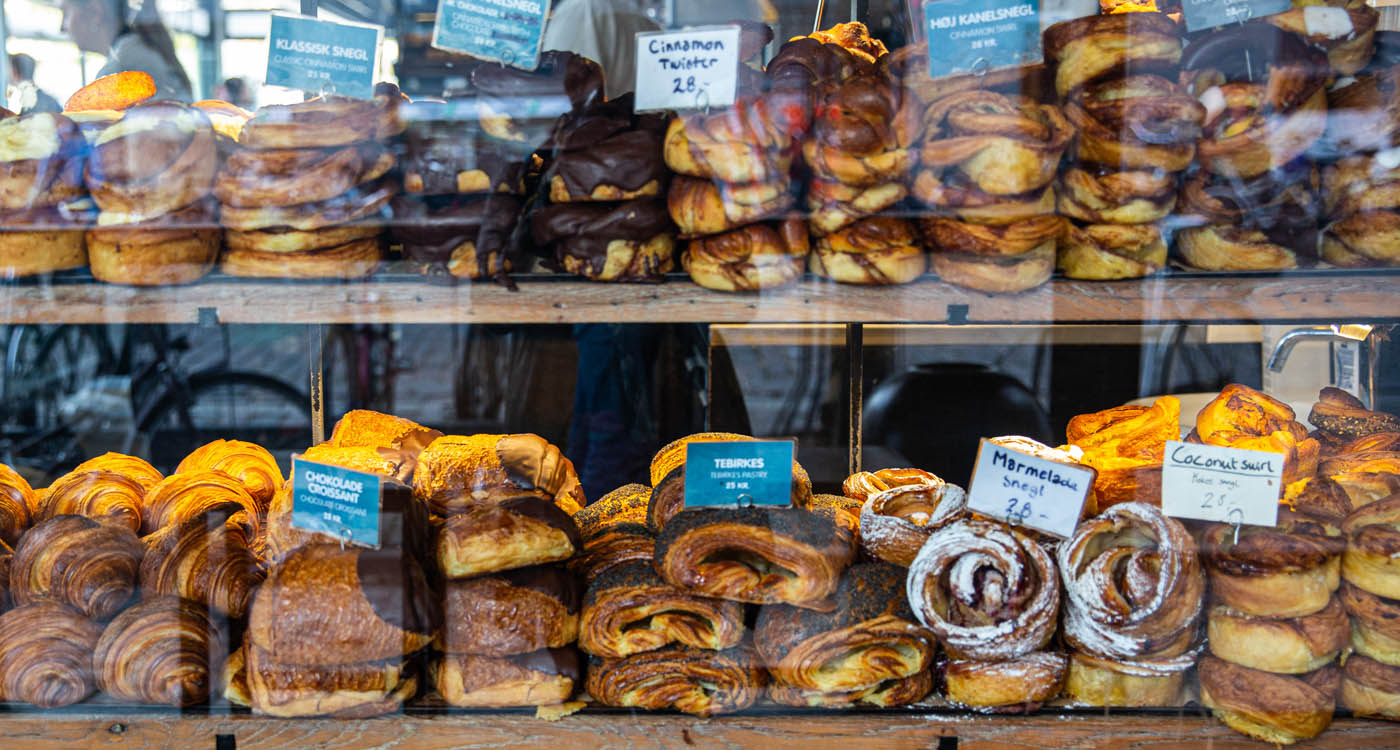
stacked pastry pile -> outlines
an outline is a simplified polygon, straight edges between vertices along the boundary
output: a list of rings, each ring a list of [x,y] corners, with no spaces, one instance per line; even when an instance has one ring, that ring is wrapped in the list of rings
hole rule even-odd
[[[497,277],[513,270],[507,249],[521,209],[525,183],[525,161],[479,131],[475,119],[466,117],[472,100],[462,97],[441,102],[427,101],[404,104],[401,111],[405,126],[399,162],[403,192],[392,200],[392,237],[401,244],[405,255],[425,273],[472,279]]]
[[[383,231],[387,205],[399,186],[389,174],[396,160],[385,142],[403,130],[398,114],[401,95],[393,85],[380,84],[373,99],[360,100],[337,97],[321,97],[297,104],[264,107],[242,129],[237,148],[222,166],[214,190],[222,206],[222,223],[226,231],[222,270],[234,276],[301,278],[358,278],[370,274],[384,258]]]
[[[1181,192],[1179,212],[1202,223],[1181,230],[1177,238],[1178,253],[1189,267],[1213,271],[1274,270],[1297,267],[1300,255],[1309,260],[1315,255],[1318,208],[1316,167],[1303,156],[1325,132],[1327,105],[1324,85],[1330,74],[1326,56],[1296,35],[1267,24],[1251,23],[1216,31],[1194,40],[1182,53],[1180,82],[1205,107],[1206,115],[1195,168],[1187,175]]]
[[[1126,405],[1072,418],[1066,428],[1067,443],[1083,450],[1082,463],[1094,468],[1097,473],[1087,504],[1092,512],[1103,511],[1118,503],[1139,502],[1160,505],[1165,442],[1180,440],[1180,401],[1174,396],[1162,396],[1151,406]]]
[[[1170,214],[1176,202],[1178,174],[1192,163],[1205,109],[1174,80],[1181,53],[1180,27],[1169,16],[1155,11],[1084,17],[1056,24],[1045,31],[1046,55],[1056,63],[1055,86],[1067,118],[1076,130],[1073,147],[1059,178],[1057,203],[1060,214],[1069,219],[1059,249],[1058,268],[1071,278],[1112,279],[1146,276],[1162,269],[1168,257],[1159,222]]]
[[[44,113],[17,116],[8,113],[0,122],[0,278],[14,278],[84,267],[88,263],[83,230],[89,222],[91,211],[83,176],[87,144],[76,124],[65,115]]]
[[[550,139],[552,155],[543,177],[550,203],[537,209],[531,217],[533,239],[538,246],[552,248],[553,262],[565,271],[599,281],[661,281],[661,275],[674,269],[675,230],[664,202],[668,173],[662,158],[662,143],[668,120],[664,115],[635,115],[631,93],[605,103],[599,98],[581,110],[561,117]]]

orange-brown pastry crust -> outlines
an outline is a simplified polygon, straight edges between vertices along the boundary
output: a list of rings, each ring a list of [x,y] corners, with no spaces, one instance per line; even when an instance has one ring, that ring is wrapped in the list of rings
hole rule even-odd
[[[94,471],[107,471],[126,476],[142,488],[142,495],[165,478],[163,474],[148,462],[138,457],[112,452],[108,452],[79,464],[70,474],[78,474]]]
[[[1322,239],[1321,258],[1332,265],[1345,268],[1359,268],[1400,265],[1400,215],[1390,211],[1373,211],[1354,214],[1344,219],[1328,224]]]
[[[1005,225],[983,225],[936,217],[920,218],[920,227],[935,255],[951,253],[995,259],[1015,259],[1046,247],[1054,248],[1056,241],[1065,229],[1066,222],[1058,216],[1049,215],[1036,217]]]
[[[1239,384],[1230,384],[1198,413],[1194,435],[1203,444],[1279,453],[1285,456],[1283,479],[1284,485],[1311,476],[1317,471],[1321,445],[1309,438],[1306,428],[1297,421],[1291,407],[1255,389]]]
[[[1258,20],[1303,37],[1309,44],[1324,50],[1333,72],[1341,77],[1357,74],[1370,62],[1375,45],[1375,35],[1380,18],[1379,12],[1362,0],[1333,0],[1318,3],[1307,0],[1295,0],[1291,9],[1264,17]],[[1308,10],[1309,6],[1317,10],[1337,11],[1345,19],[1343,24],[1332,18],[1326,19],[1331,27],[1322,32],[1314,30],[1317,22]]]
[[[453,579],[568,560],[583,547],[576,525],[567,513],[549,501],[526,495],[487,505],[474,505],[448,516],[438,531],[434,551],[435,560],[445,576]]]
[[[198,470],[171,475],[151,489],[143,499],[141,535],[147,535],[173,524],[179,523],[206,510],[227,502],[236,503],[247,512],[247,521],[256,529],[261,509],[249,494],[240,480],[221,471]]]
[[[275,228],[251,231],[225,231],[225,247],[230,250],[247,251],[266,254],[300,254],[320,250],[326,250],[381,236],[384,230],[380,226],[348,224],[304,231],[286,228]]]
[[[1056,193],[1058,210],[1062,216],[1093,224],[1147,224],[1158,221],[1170,214],[1176,204],[1177,177],[1174,173],[1155,170],[1125,170],[1102,169],[1094,170],[1070,166],[1060,172]]]
[[[1295,618],[1271,618],[1253,617],[1222,605],[1211,608],[1208,617],[1208,641],[1211,653],[1219,658],[1255,669],[1276,673],[1300,674],[1314,671],[1332,662],[1350,642],[1350,622],[1340,600],[1334,597],[1327,607],[1316,613]]]
[[[250,643],[244,645],[244,679],[250,706],[256,714],[289,718],[325,715],[337,718],[363,718],[394,712],[417,693],[418,681],[416,671],[399,659],[329,665],[305,666],[277,661],[266,651]]]
[[[1285,504],[1302,515],[1320,520],[1338,526],[1357,508],[1342,485],[1325,475],[1320,474],[1311,478],[1298,481],[1286,486],[1283,500]]]
[[[945,173],[951,170],[959,171],[979,189],[993,195],[1018,195],[1042,188],[1052,181],[1063,153],[1073,133],[1073,128],[1056,106],[1039,104],[1019,96],[1008,96],[984,90],[972,90],[953,94],[931,103],[924,115],[925,140],[920,152],[919,169]]]
[[[1068,669],[1066,654],[1053,652],[1033,652],[1008,661],[947,660],[938,667],[945,698],[953,705],[981,712],[1001,712],[1029,713],[1060,694]]]
[[[0,542],[13,546],[18,543],[20,536],[32,523],[33,511],[36,505],[36,494],[25,478],[6,465],[0,463]]]
[[[1129,65],[1142,69],[1170,69],[1175,67],[1182,54],[1181,28],[1167,14],[1151,12],[1104,15],[1093,15],[1055,24],[1044,31],[1044,47],[1046,60],[1055,64],[1055,92],[1062,98],[1085,84]]]
[[[220,631],[202,605],[172,595],[145,600],[118,615],[104,630],[94,649],[93,666],[98,688],[107,695],[122,701],[184,707],[203,703],[208,700],[216,671],[226,649]]]
[[[1342,529],[1346,536],[1346,550],[1341,562],[1342,574],[1348,582],[1373,594],[1392,599],[1400,599],[1400,494],[1366,505],[1358,509],[1343,522]]]
[[[447,654],[432,661],[429,666],[429,680],[448,705],[468,707],[548,706],[562,704],[570,698],[582,677],[577,653],[571,649],[549,649],[533,653],[503,657],[494,657],[465,654]]]
[[[1160,664],[1149,662],[1123,661],[1101,658],[1077,651],[1070,653],[1063,694],[1069,705],[1129,707],[1180,706],[1187,669],[1178,668],[1163,668]]]
[[[932,473],[921,469],[911,468],[887,468],[874,471],[863,471],[850,475],[843,481],[842,488],[843,495],[863,503],[872,495],[897,487],[917,485],[931,485],[936,486],[944,484],[943,479]]]
[[[809,263],[810,270],[816,275],[846,283],[873,285],[886,285],[908,283],[918,278],[927,269],[927,259],[919,241],[914,225],[905,219],[890,217],[874,217],[861,220],[836,232],[816,239]]]
[[[374,411],[357,409],[345,413],[335,424],[328,442],[335,447],[372,447],[406,451],[416,455],[429,446],[433,440],[443,436],[440,431],[426,427],[407,419]]]
[[[261,150],[341,147],[372,139],[384,139],[395,134],[402,126],[397,117],[397,105],[402,100],[396,91],[377,91],[373,99],[359,99],[337,96],[323,96],[295,104],[262,107],[243,127],[239,141],[243,148]]]
[[[682,238],[724,233],[750,223],[786,213],[795,204],[796,196],[789,179],[741,184],[731,184],[708,179],[678,175],[672,179],[667,196],[668,211]]]
[[[467,653],[484,656],[507,656],[534,652],[547,648],[560,648],[573,643],[578,638],[581,590],[576,580],[562,566],[539,566],[446,583],[443,601],[444,626],[436,643],[437,648],[446,653]]]
[[[1345,391],[1329,386],[1322,389],[1308,416],[1308,421],[1320,429],[1344,438],[1357,439],[1377,433],[1389,432],[1394,433],[1400,432],[1400,417],[1384,412],[1366,409],[1361,401]],[[1348,452],[1376,449],[1368,446],[1360,445],[1350,448]]]
[[[142,529],[142,502],[146,493],[141,484],[126,475],[100,470],[96,471],[75,471],[57,480],[38,498],[32,521],[37,523],[59,515],[80,515],[127,528],[136,533]]]
[[[1174,396],[1165,396],[1157,399],[1152,406],[1126,405],[1072,417],[1065,431],[1068,444],[1084,449],[1080,463],[1093,467],[1097,473],[1089,501],[1099,512],[1121,502],[1141,502],[1160,505],[1161,471],[1166,441],[1180,439],[1180,401]]]
[[[698,113],[672,120],[665,135],[663,151],[666,164],[676,173],[734,183],[771,182],[785,179],[797,148],[784,114],[778,111],[779,103],[775,98],[760,97],[736,102],[732,108],[710,114]]]
[[[883,42],[871,36],[865,24],[857,21],[852,21],[838,24],[827,29],[814,32],[810,37],[825,44],[833,44],[839,46],[858,58],[873,64],[887,53],[887,49]]]
[[[190,283],[203,277],[212,269],[219,252],[221,233],[214,223],[212,210],[207,204],[194,203],[155,219],[140,222],[105,225],[88,230],[84,236],[93,276],[104,282],[137,286],[154,286]]]
[[[1056,261],[1056,243],[1052,240],[1023,254],[1011,256],[989,256],[961,253],[934,252],[930,256],[930,266],[939,278],[954,285],[985,292],[1007,294],[1031,290],[1049,281],[1053,273]]]
[[[1275,242],[1262,230],[1235,226],[1210,225],[1184,228],[1177,235],[1177,246],[1183,260],[1192,267],[1202,270],[1216,271],[1285,270],[1298,267],[1297,257],[1293,250]]]
[[[721,291],[759,291],[793,283],[801,277],[809,250],[809,239],[806,224],[794,218],[750,225],[722,234],[689,240],[682,256],[682,265],[697,285]]]
[[[692,715],[708,716],[739,711],[752,706],[768,683],[768,676],[761,666],[757,654],[747,645],[723,651],[714,651],[684,647],[672,647],[640,653],[621,659],[589,658],[586,688],[589,695],[603,705],[654,710],[672,708]]]
[[[649,561],[637,560],[612,567],[591,583],[584,597],[582,618],[579,624],[579,648],[595,657],[620,658],[674,644],[712,650],[721,650],[738,646],[745,634],[744,609],[742,603],[694,595],[672,586],[658,576]]]
[[[0,231],[0,278],[20,278],[79,268],[88,264],[84,233],[79,230],[42,229],[31,231]],[[14,220],[9,217],[0,217],[0,224],[14,226]]]
[[[1213,600],[1249,615],[1263,617],[1298,617],[1320,611],[1328,606],[1338,585],[1343,549],[1348,546],[1340,528],[1324,521],[1307,517],[1285,506],[1280,508],[1277,527],[1241,526],[1237,537],[1233,526],[1215,523],[1201,534],[1201,546],[1209,571]]]
[[[587,584],[591,584],[604,573],[620,565],[634,561],[650,562],[654,548],[654,536],[645,523],[652,488],[639,484],[629,484],[619,488],[587,506],[573,516],[583,542],[583,551],[569,561],[569,568]]]
[[[475,505],[495,503],[508,498],[528,495],[551,500],[568,515],[577,512],[586,502],[572,462],[554,445],[535,434],[446,436],[436,439],[420,453],[414,480],[415,495],[430,506],[434,513],[447,516]]]
[[[314,448],[307,451],[315,460],[364,472],[381,474],[379,520],[381,547],[405,548],[414,559],[427,559],[431,549],[432,533],[427,507],[413,497],[411,488],[398,482],[393,473],[399,465],[368,448],[329,449],[325,454]],[[274,497],[253,541],[254,551],[269,562],[274,562],[295,548],[315,542],[339,544],[340,539],[329,535],[292,526],[294,479],[289,479]],[[365,455],[359,451],[368,451],[371,455]],[[236,513],[232,520],[240,520]]]
[[[220,212],[220,223],[228,230],[242,232],[288,229],[309,232],[351,224],[382,225],[385,208],[398,192],[398,183],[385,177],[325,201],[280,206],[266,206],[246,207],[223,206]]]
[[[71,607],[52,599],[43,599],[0,614],[0,693],[6,700],[26,702],[46,709],[75,704],[92,695],[95,690],[92,659],[92,653],[102,633],[102,628]]]
[[[1360,654],[1354,654],[1345,660],[1338,696],[1339,703],[1350,710],[1356,716],[1394,720],[1400,720],[1400,668],[1377,661]]]
[[[199,603],[213,612],[236,619],[244,616],[254,591],[266,576],[263,564],[254,550],[256,541],[249,533],[250,522],[241,516],[247,512],[238,503],[225,503],[158,530],[144,539],[145,550],[140,567],[141,591],[146,598],[168,595]]]
[[[371,275],[385,258],[383,241],[377,236],[323,249],[294,252],[266,252],[230,247],[223,252],[220,261],[221,270],[230,276],[265,278],[305,278],[360,279]]]
[[[16,548],[10,569],[10,594],[15,606],[21,606],[46,597],[63,602],[96,621],[105,621],[129,604],[137,590],[137,577],[143,550],[135,535],[126,528],[74,515],[62,515],[42,521],[27,533]]]
[[[272,497],[282,485],[285,477],[272,454],[259,445],[244,441],[220,439],[198,448],[183,459],[175,471],[180,474],[203,470],[221,471],[238,480],[256,504],[259,512],[265,512]]]
[[[1065,116],[1076,129],[1074,155],[1081,162],[1122,169],[1152,169],[1175,173],[1191,165],[1206,109],[1181,86],[1161,76],[1145,74],[1127,76],[1087,85],[1071,93],[1064,104]]]
[[[1207,655],[1203,657],[1198,668],[1202,703],[1234,730],[1263,741],[1286,744],[1317,736],[1330,725],[1341,672],[1334,666],[1328,666],[1311,673],[1297,676],[1275,674],[1245,667]]]
[[[867,555],[903,567],[909,566],[931,534],[950,523],[966,516],[966,494],[962,487],[940,481],[933,483],[898,486],[868,495],[860,510],[859,538],[861,546]]]

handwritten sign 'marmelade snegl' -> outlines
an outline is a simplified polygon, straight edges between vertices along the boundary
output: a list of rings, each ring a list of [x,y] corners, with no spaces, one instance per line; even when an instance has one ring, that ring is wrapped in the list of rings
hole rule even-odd
[[[439,0],[431,43],[432,47],[530,70],[537,68],[544,27],[551,7],[549,0]]]
[[[1168,441],[1165,448],[1162,484],[1162,509],[1169,516],[1227,523],[1273,526],[1277,523],[1278,501],[1281,494],[1285,456],[1277,453]]]
[[[1242,23],[1251,19],[1272,15],[1288,10],[1291,6],[1290,0],[1183,0],[1183,12],[1188,32],[1229,24]]]
[[[678,110],[728,106],[735,100],[737,85],[740,29],[735,24],[692,28],[668,32],[645,32],[636,34],[636,53],[635,110],[640,111],[674,109]]]
[[[330,22],[291,14],[273,13],[270,20],[268,57],[265,80],[267,84],[303,90],[312,94],[329,93],[365,99],[372,97],[379,46],[383,33],[382,27],[367,25]]]
[[[380,546],[380,510],[382,499],[381,479],[379,475],[355,471],[341,467],[313,462],[293,456],[293,499],[292,526],[305,530],[322,533],[344,541],[374,547]]]
[[[1015,525],[1028,526],[1052,535],[1067,538],[1072,536],[1078,524],[1085,500],[1096,478],[1096,471],[1089,467],[1053,461],[982,439],[968,491],[968,507],[977,513]]]
[[[988,70],[1039,63],[1043,58],[1040,29],[1040,0],[940,0],[923,4],[930,63],[930,75],[935,78],[952,74]]]
[[[790,440],[754,440],[756,441],[693,442],[686,445],[684,496],[684,507],[739,507],[756,506],[785,507],[791,505],[795,444]]]

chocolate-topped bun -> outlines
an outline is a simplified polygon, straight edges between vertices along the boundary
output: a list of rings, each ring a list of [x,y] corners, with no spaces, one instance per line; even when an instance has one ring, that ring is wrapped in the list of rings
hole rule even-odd
[[[472,707],[552,706],[562,704],[572,696],[575,686],[582,678],[579,655],[571,648],[551,648],[530,653],[503,657],[493,657],[470,654],[446,654],[428,664],[429,679],[445,702],[453,706]]]
[[[578,638],[581,590],[577,579],[561,566],[537,566],[465,580],[448,581],[444,597],[444,627],[437,640],[437,648],[447,653],[468,653],[485,656],[507,656],[566,646]]]
[[[391,236],[402,244],[404,253],[412,260],[425,265],[429,273],[442,270],[455,277],[472,280],[498,277],[512,270],[513,264],[509,254],[510,236],[516,226],[521,207],[520,199],[512,195],[488,194],[472,196],[397,196],[391,205],[394,217],[391,227]]]
[[[492,137],[518,145],[531,151],[546,139],[555,120],[562,114],[583,109],[595,100],[602,99],[604,92],[604,72],[598,64],[572,52],[550,50],[541,53],[536,67],[532,72],[497,64],[480,65],[472,71],[470,81],[477,94],[478,111],[482,128]]]
[[[607,203],[557,203],[538,210],[531,218],[532,234],[537,244],[554,246],[556,261],[566,270],[598,281],[655,281],[674,267],[674,229],[664,203],[658,200],[640,199],[617,204]]]
[[[415,102],[402,107],[407,127],[403,133],[400,163],[404,192],[414,194],[434,195],[497,192],[520,194],[524,192],[524,162],[507,154],[504,149],[481,137],[475,126],[474,116],[468,120],[465,109],[474,105],[469,99],[445,102]]]
[[[558,153],[545,175],[551,200],[557,203],[576,201],[609,201],[626,200],[661,195],[668,172],[661,157],[662,138],[657,132],[645,130],[627,130],[595,142],[585,149],[564,150]]]

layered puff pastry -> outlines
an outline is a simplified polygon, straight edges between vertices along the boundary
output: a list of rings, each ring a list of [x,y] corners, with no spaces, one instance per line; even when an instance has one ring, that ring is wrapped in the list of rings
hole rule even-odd
[[[573,518],[579,529],[583,547],[581,553],[569,560],[569,568],[587,584],[592,584],[599,576],[616,567],[634,561],[651,562],[654,550],[654,535],[645,523],[652,488],[639,484],[628,484],[613,491],[579,511]]]
[[[784,286],[800,280],[810,248],[807,225],[799,219],[785,218],[747,225],[729,232],[688,240],[681,258],[682,265],[695,283],[706,288],[721,291],[751,292]]]
[[[1054,193],[1058,212],[1063,216],[1093,225],[1116,224],[1120,225],[1151,224],[1170,215],[1177,202],[1177,175],[1171,172],[1149,169],[1122,170],[1110,167],[1072,166],[1061,170]]]
[[[262,649],[245,640],[244,646],[231,654],[225,665],[222,679],[226,698],[235,704],[250,707],[254,714],[288,718],[328,715],[334,718],[365,718],[397,711],[418,692],[419,679],[417,665],[400,657],[374,661],[312,666],[280,662]]]
[[[131,480],[140,488],[143,495],[166,477],[146,460],[134,456],[112,452],[108,452],[79,464],[69,474],[79,474],[95,471],[107,471],[121,475]]]
[[[1202,702],[1219,719],[1236,731],[1266,742],[1288,744],[1317,736],[1330,725],[1340,681],[1340,670],[1333,664],[1303,675],[1284,675],[1252,669],[1207,655],[1203,657],[1198,667]]]
[[[215,613],[237,619],[245,615],[254,590],[265,578],[264,564],[254,549],[257,540],[250,537],[247,526],[238,516],[247,512],[235,503],[226,503],[167,527],[142,539],[145,549],[140,566],[140,584],[143,597],[176,596],[198,603]]]
[[[137,591],[139,571],[143,549],[139,540],[128,528],[75,515],[59,515],[41,522],[28,531],[17,546],[10,566],[9,583],[10,596],[17,607],[42,599],[52,599],[70,606],[93,621],[106,621],[128,605]]]
[[[243,481],[221,471],[199,470],[181,474],[173,474],[152,488],[142,500],[142,535],[148,535],[191,518],[205,511],[227,503],[234,503],[247,513],[242,519],[255,532],[263,511],[247,491]]]
[[[1166,441],[1180,440],[1180,401],[1174,396],[1162,396],[1150,406],[1126,405],[1072,417],[1066,428],[1067,443],[1084,450],[1080,462],[1094,468],[1097,472],[1089,500],[1089,505],[1101,511],[1123,502],[1141,502],[1160,505],[1161,473]]]
[[[78,515],[121,526],[137,534],[142,530],[142,502],[147,492],[138,481],[125,475],[110,471],[98,470],[94,471],[74,471],[58,479],[37,498],[32,520],[36,523],[61,515]]]
[[[742,603],[691,594],[667,583],[658,576],[649,561],[633,561],[610,568],[590,584],[583,600],[583,610],[578,629],[579,648],[592,655],[607,658],[621,658],[674,645],[722,651],[738,646],[746,633]]]
[[[756,652],[747,645],[720,651],[673,646],[640,653],[621,659],[590,658],[587,671],[587,692],[599,703],[610,706],[641,708],[653,710],[672,708],[692,715],[705,716],[736,712],[750,707],[762,694],[768,683],[768,677]]]
[[[838,80],[828,80],[819,85],[814,106],[811,131],[803,143],[805,163],[817,179],[857,186],[865,186],[900,181],[918,159],[916,148],[922,128],[923,105],[917,97],[905,95],[905,91],[877,70]]]
[[[7,700],[29,703],[42,708],[54,708],[74,704],[91,696],[96,688],[93,670],[93,653],[103,632],[102,627],[71,607],[54,599],[41,599],[0,614],[0,695]]]
[[[700,236],[725,233],[745,225],[785,214],[795,205],[797,197],[790,179],[785,177],[775,181],[731,184],[709,179],[678,175],[672,179],[667,195],[667,209],[681,239],[687,239]]]
[[[1064,653],[1049,651],[1036,651],[1005,661],[987,661],[967,659],[945,659],[936,668],[945,699],[956,706],[984,713],[1030,713],[1061,693],[1067,676],[1068,660]]]
[[[573,464],[553,445],[536,434],[445,436],[436,439],[419,455],[414,480],[415,494],[436,514],[448,517],[476,505],[488,505],[511,497],[532,496],[551,501],[570,516],[586,504]]]
[[[775,683],[806,692],[847,695],[885,689],[929,669],[937,647],[932,632],[917,624],[902,594],[904,569],[884,563],[870,563],[854,566],[843,575],[835,596],[836,609],[828,614],[784,605],[767,605],[760,609],[754,632],[755,646]]]
[[[381,474],[379,520],[381,547],[400,549],[416,559],[426,559],[433,541],[431,522],[426,506],[415,498],[411,489],[393,480],[390,473],[399,470],[395,463],[386,460],[373,448],[313,448],[304,454],[305,458],[364,472]],[[258,539],[254,543],[254,549],[273,563],[294,549],[312,543],[334,543],[340,541],[329,535],[292,526],[294,478],[286,483],[273,499]]]
[[[1097,15],[1092,15],[1056,24],[1044,31],[1045,58],[1055,64],[1055,92],[1061,99],[1088,83],[1105,77],[1125,68],[1130,71],[1172,71],[1182,57],[1181,29],[1174,20],[1164,13],[1138,12]]]
[[[1400,668],[1380,662],[1361,654],[1352,654],[1343,664],[1340,686],[1337,697],[1340,704],[1351,711],[1354,716],[1400,720]]]
[[[1287,507],[1280,507],[1277,527],[1243,526],[1238,529],[1227,524],[1213,524],[1201,534],[1201,547],[1208,569],[1212,594],[1215,601],[1251,616],[1289,618],[1315,613],[1327,607],[1339,585],[1343,549],[1349,547],[1341,529],[1325,521],[1305,516]]]
[[[449,705],[463,707],[553,706],[566,703],[583,679],[578,653],[570,648],[551,648],[530,653],[501,657],[482,656],[470,654],[446,654],[429,662],[428,675],[429,682]]]
[[[178,708],[206,702],[214,686],[217,671],[222,665],[226,649],[221,632],[203,605],[175,596],[148,598],[122,612],[108,624],[94,647],[93,664],[97,687],[103,692],[119,700],[139,703],[171,705]]]
[[[1351,615],[1350,642],[1354,652],[1390,666],[1400,667],[1400,601],[1371,593],[1345,580],[1339,590],[1339,598],[1347,613]]]
[[[1074,91],[1065,99],[1064,114],[1076,130],[1073,153],[1078,162],[1120,169],[1139,169],[1178,172],[1192,164],[1206,109],[1180,85],[1159,75],[1141,74],[1125,76],[1087,85]]]
[[[1332,72],[1339,76],[1351,76],[1361,71],[1371,60],[1375,45],[1375,37],[1381,13],[1362,0],[1293,0],[1291,9],[1257,19],[1302,37],[1311,45],[1324,50]]]
[[[197,449],[183,459],[176,469],[177,474],[206,470],[220,471],[238,480],[261,512],[265,512],[272,498],[285,480],[280,467],[272,454],[263,447],[250,442],[233,440],[217,440]]]
[[[847,477],[842,484],[842,494],[863,504],[869,497],[883,491],[898,487],[923,485],[940,486],[945,484],[941,478],[931,472],[915,468],[887,468],[874,471],[861,471]]]
[[[728,433],[710,432],[693,434],[671,442],[657,452],[650,463],[649,471],[653,488],[649,499],[647,511],[647,524],[654,532],[660,532],[672,518],[684,509],[685,464],[688,444],[699,442],[754,440],[751,436]],[[794,508],[806,508],[810,506],[812,496],[811,481],[806,471],[794,460],[792,467],[791,503]]]
[[[1255,389],[1239,384],[1229,384],[1198,413],[1195,428],[1186,440],[1212,445],[1284,454],[1285,460],[1283,480],[1284,485],[1313,475],[1317,470],[1321,447],[1317,440],[1308,437],[1307,429],[1295,419],[1295,413],[1288,405]]]
[[[455,579],[568,560],[584,547],[574,520],[551,501],[527,495],[502,500],[495,504],[475,505],[447,517],[436,530],[432,554],[444,576]]]
[[[0,463],[0,541],[12,546],[17,543],[23,532],[31,525],[32,512],[36,504],[36,495],[26,479],[8,466]]]
[[[872,285],[891,285],[911,282],[923,274],[927,267],[927,259],[920,242],[917,228],[908,220],[891,217],[873,217],[860,220],[835,232],[816,239],[809,261],[809,269],[816,275],[845,283]]]
[[[772,95],[739,101],[731,108],[710,114],[698,113],[672,120],[665,135],[662,149],[666,165],[676,173],[731,183],[773,182],[785,178],[799,148],[789,121],[777,98]]]
[[[930,265],[940,278],[955,285],[989,293],[1014,293],[1030,290],[1048,281],[1055,269],[1057,244],[1067,225],[1059,216],[1038,216],[1006,225],[982,225],[936,217],[920,219],[921,230],[931,250]]]
[[[529,653],[548,648],[560,648],[573,643],[579,635],[581,590],[577,581],[562,566],[540,566],[446,583],[443,598],[444,625],[436,643],[437,649],[448,654],[465,653],[481,656],[498,657]]]
[[[832,607],[829,598],[836,590],[840,574],[850,563],[854,554],[849,536],[830,518],[797,508],[785,509],[744,508],[730,509],[707,508],[687,510],[671,518],[657,537],[654,564],[662,579],[689,592],[711,597],[757,603],[781,603],[826,611]]]
[[[1168,250],[1160,229],[1152,224],[1125,225],[1109,224],[1093,224],[1080,227],[1069,223],[1058,245],[1056,266],[1067,278],[1093,280],[1109,280],[1144,277],[1160,272],[1166,266]]]
[[[1355,440],[1379,433],[1400,433],[1400,417],[1384,412],[1367,409],[1361,401],[1345,391],[1329,386],[1322,389],[1308,416],[1308,422],[1332,436],[1343,439]]]
[[[1301,674],[1314,671],[1334,661],[1350,642],[1350,622],[1340,600],[1334,597],[1325,608],[1315,613],[1294,618],[1268,618],[1251,616],[1224,605],[1213,606],[1208,615],[1208,641],[1211,653],[1219,658],[1254,669],[1283,674]]]
[[[443,436],[441,432],[404,418],[369,410],[351,410],[343,415],[336,423],[328,442],[333,447],[341,448],[366,447],[404,452],[415,458],[436,439]]]
[[[1353,586],[1385,598],[1400,599],[1400,534],[1400,494],[1363,506],[1348,516],[1340,528],[1346,536],[1345,551],[1341,561],[1341,575]]]

